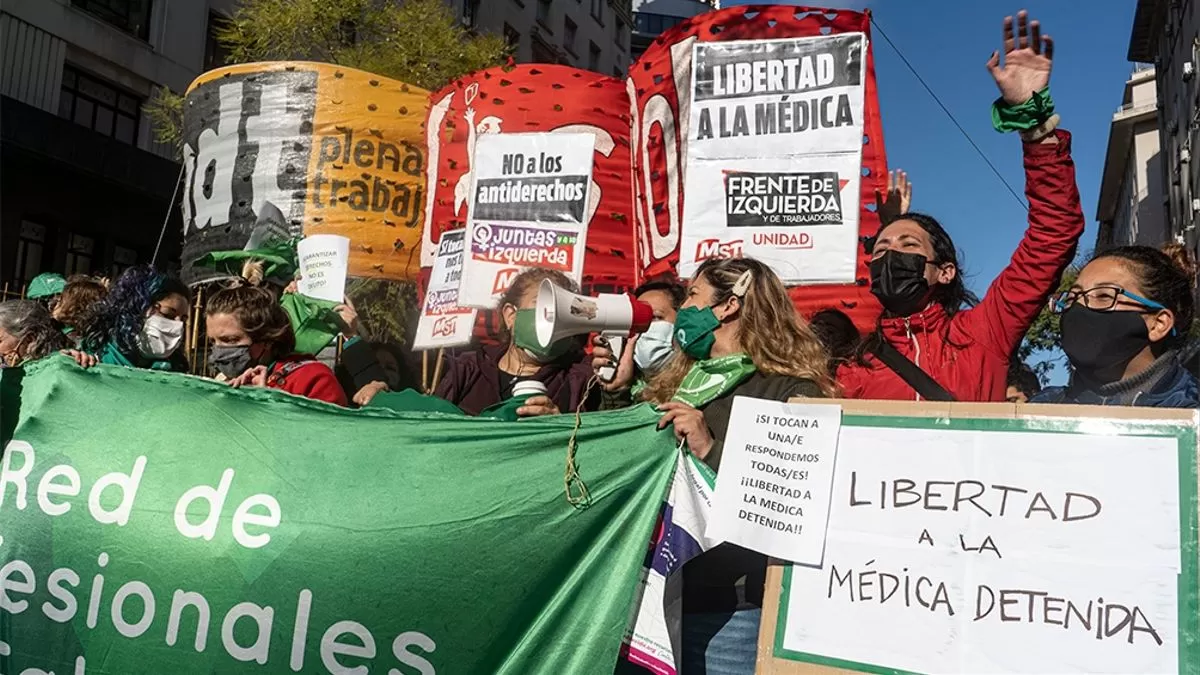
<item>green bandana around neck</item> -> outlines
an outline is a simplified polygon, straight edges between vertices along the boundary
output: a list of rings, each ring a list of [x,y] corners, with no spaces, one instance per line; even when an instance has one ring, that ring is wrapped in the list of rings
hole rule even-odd
[[[754,363],[745,353],[739,353],[695,362],[680,384],[673,399],[699,408],[730,391],[752,375],[756,370]]]

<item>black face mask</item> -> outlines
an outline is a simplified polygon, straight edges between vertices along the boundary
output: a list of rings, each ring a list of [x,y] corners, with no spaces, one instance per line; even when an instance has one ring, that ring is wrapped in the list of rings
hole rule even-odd
[[[1130,311],[1099,311],[1090,309],[1080,304],[1074,304],[1062,314],[1060,321],[1061,346],[1073,367],[1087,376],[1100,372],[1112,370],[1127,363],[1150,343],[1149,334],[1142,313]]]
[[[899,316],[908,316],[917,312],[924,308],[930,293],[930,287],[924,276],[924,271],[928,261],[924,255],[893,250],[889,250],[870,262],[871,282],[871,292],[889,313]]]

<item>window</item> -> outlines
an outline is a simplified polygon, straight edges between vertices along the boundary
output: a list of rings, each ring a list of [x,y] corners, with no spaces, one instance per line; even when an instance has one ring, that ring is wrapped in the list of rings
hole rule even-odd
[[[552,0],[538,0],[536,11],[536,18],[538,22],[542,24],[549,30],[551,12]]]
[[[64,274],[68,276],[75,274],[89,274],[92,269],[92,261],[95,241],[91,238],[73,234],[69,234]]]
[[[17,276],[15,280],[20,287],[28,283],[31,279],[42,271],[43,260],[46,238],[46,230],[44,226],[29,222],[24,220],[21,224],[17,246],[17,253],[15,271]]]
[[[140,114],[141,100],[70,66],[64,66],[60,98],[59,115],[107,136],[131,145],[135,145]]]
[[[127,269],[137,264],[137,251],[118,245],[114,245],[112,259],[112,263],[109,271],[110,277],[114,279]]]
[[[503,35],[506,42],[514,51],[520,47],[521,41],[521,35],[517,30],[507,23],[505,23],[503,29]]]
[[[597,20],[603,26],[603,16],[602,11],[605,0],[590,0],[591,6],[591,16]]]
[[[589,52],[588,69],[594,71],[599,71],[599,67],[601,50],[594,42],[589,42]]]
[[[684,19],[679,17],[643,12],[636,12],[634,15],[634,31],[638,33],[652,36],[656,36],[681,23]]]
[[[463,25],[470,28],[474,28],[478,19],[478,13],[480,0],[463,0],[461,21]]]
[[[210,12],[208,20],[204,60],[204,70],[206,71],[225,66],[229,59],[229,51],[219,43],[216,37],[218,31],[229,19],[215,12]]]
[[[577,30],[577,24],[569,17],[564,17],[564,29],[563,46],[569,53],[576,54],[575,45]]]
[[[152,0],[71,0],[71,4],[89,13],[121,30],[144,40],[149,40],[149,23]]]
[[[625,23],[621,18],[617,17],[615,23],[614,40],[619,49],[623,51],[626,49],[626,39],[629,31]]]

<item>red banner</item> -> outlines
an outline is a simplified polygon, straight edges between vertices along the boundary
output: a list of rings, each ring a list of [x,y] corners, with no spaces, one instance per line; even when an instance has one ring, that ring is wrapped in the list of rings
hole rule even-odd
[[[777,5],[773,6],[740,6],[703,14],[685,21],[659,37],[630,69],[629,90],[634,99],[634,117],[632,123],[634,208],[639,278],[675,272],[678,261],[684,199],[683,184],[690,99],[692,48],[695,42],[802,37],[860,31],[870,35],[869,13]],[[887,168],[877,96],[872,50],[868,41],[866,64],[860,226],[860,238],[875,235],[880,224],[875,209],[875,188],[884,188]],[[861,331],[872,330],[881,308],[869,292],[868,255],[860,249],[855,284],[796,286],[789,291],[798,310],[807,315],[826,308],[838,309],[849,315]]]
[[[426,227],[423,239],[421,266],[431,267],[442,231],[465,227],[470,196],[473,144],[478,135],[505,132],[583,132],[595,135],[592,200],[583,273],[585,287],[600,289],[632,288],[636,278],[632,214],[629,98],[624,81],[596,73],[558,65],[533,64],[489,69],[470,74],[432,94],[426,124],[427,153],[427,180]]]

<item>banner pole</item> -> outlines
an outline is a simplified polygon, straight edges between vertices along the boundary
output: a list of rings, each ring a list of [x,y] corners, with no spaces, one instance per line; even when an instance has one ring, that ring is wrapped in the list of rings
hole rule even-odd
[[[428,394],[431,389],[428,385],[429,383],[429,353],[427,349],[422,352],[422,364],[421,383],[423,392]]]
[[[441,346],[438,350],[436,357],[433,378],[431,385],[428,392],[431,396],[436,389],[442,374],[444,359],[444,354],[445,348]]]

